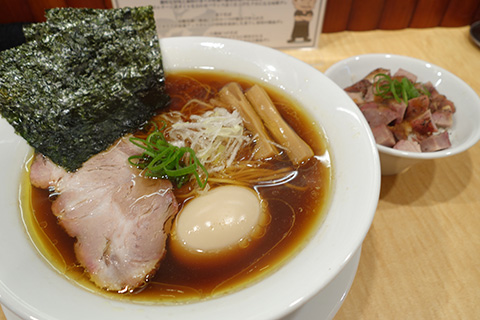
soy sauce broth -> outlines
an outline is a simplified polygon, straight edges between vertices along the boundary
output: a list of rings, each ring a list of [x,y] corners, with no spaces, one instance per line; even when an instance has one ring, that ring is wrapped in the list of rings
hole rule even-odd
[[[50,208],[51,201],[47,190],[40,190],[30,185],[27,171],[23,185],[22,201],[24,220],[29,234],[38,250],[58,272],[79,285],[91,291],[111,298],[144,303],[176,303],[191,302],[214,297],[244,288],[274,271],[301,249],[321,223],[327,211],[331,186],[331,169],[326,140],[323,133],[293,101],[279,92],[262,85],[268,92],[282,116],[312,148],[317,156],[305,164],[296,169],[295,177],[287,184],[277,185],[270,184],[252,185],[268,203],[268,208],[271,218],[265,235],[245,248],[224,259],[220,256],[215,263],[186,263],[175,256],[169,248],[169,238],[166,245],[166,255],[162,261],[156,274],[149,278],[145,286],[128,293],[108,292],[98,288],[88,280],[88,276],[76,260],[73,250],[74,242],[58,224]],[[167,74],[166,81],[168,91],[172,98],[169,110],[179,110],[190,98],[208,100],[228,82],[236,81],[246,89],[256,82],[224,73],[200,72]],[[272,169],[285,167],[291,165],[287,157],[283,156],[268,164]],[[174,192],[179,199],[192,187],[188,185]]]

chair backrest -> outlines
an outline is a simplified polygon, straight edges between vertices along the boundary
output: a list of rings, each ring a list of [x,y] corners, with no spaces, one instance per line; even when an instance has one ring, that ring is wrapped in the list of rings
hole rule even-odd
[[[362,31],[378,29],[393,30],[407,28],[448,27],[455,27],[468,25],[480,19],[480,0],[328,0],[327,4],[322,32],[328,33],[347,30],[356,31]]]

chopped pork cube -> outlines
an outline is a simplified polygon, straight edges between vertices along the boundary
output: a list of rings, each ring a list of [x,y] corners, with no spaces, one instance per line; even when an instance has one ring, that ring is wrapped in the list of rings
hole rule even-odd
[[[450,139],[447,131],[445,131],[441,133],[436,135],[433,135],[425,139],[420,142],[422,152],[432,152],[442,150],[450,147],[451,145]]]
[[[405,70],[406,69],[399,68],[397,72],[392,76],[395,77],[402,78],[406,78],[409,80],[413,83],[417,82],[417,76],[410,72]]]
[[[386,125],[390,123],[396,119],[397,118],[397,114],[392,110],[386,107],[382,106],[381,106],[377,108],[368,108],[362,109],[362,112],[371,127],[375,127],[381,124],[385,124]]]
[[[430,110],[428,110],[416,118],[410,121],[412,129],[412,131],[418,135],[419,136],[429,136],[435,132],[439,131],[438,130],[433,120],[432,115]]]
[[[346,88],[344,90],[348,92],[361,92],[363,96],[364,95],[366,94],[368,87],[371,87],[371,82],[365,79],[363,79]]]
[[[407,107],[407,106],[404,101],[401,101],[399,104],[396,100],[392,99],[388,101],[388,105],[396,114],[396,119],[395,123],[397,124],[401,123],[404,119],[405,114]]]
[[[380,125],[373,128],[372,127],[372,132],[376,141],[376,143],[385,146],[389,147],[393,147],[395,144],[395,139],[392,132],[389,129],[387,125],[383,124]]]
[[[420,152],[422,151],[419,143],[415,141],[402,139],[404,140],[399,140],[393,147],[394,149],[411,152]]]
[[[364,98],[365,102],[370,102],[375,100],[375,96],[373,88],[373,85],[372,85],[368,87],[366,93],[364,94]]]
[[[363,104],[365,102],[363,96],[364,95],[360,92],[347,92],[347,93],[352,100],[358,105]]]
[[[378,109],[379,105],[375,102],[371,101],[373,102],[367,102],[360,106],[360,110],[362,111],[368,109]]]
[[[404,140],[408,139],[408,138],[412,132],[412,128],[410,123],[405,121],[404,122],[398,123],[392,126],[391,130],[397,140]]]
[[[379,68],[377,68],[368,74],[364,79],[366,79],[372,83],[374,79],[377,74],[385,74],[390,76],[390,74],[391,74],[389,69]]]
[[[451,112],[445,112],[437,111],[432,114],[433,123],[434,122],[437,128],[449,128],[451,127],[453,123],[453,119],[452,114]]]
[[[440,104],[440,110],[445,111],[447,111],[453,113],[457,110],[456,109],[455,104],[451,101],[445,98]]]
[[[423,95],[418,97],[410,99],[408,102],[408,106],[406,110],[405,117],[407,119],[411,119],[416,117],[424,113],[428,110],[429,110],[430,101],[428,97],[429,96]]]

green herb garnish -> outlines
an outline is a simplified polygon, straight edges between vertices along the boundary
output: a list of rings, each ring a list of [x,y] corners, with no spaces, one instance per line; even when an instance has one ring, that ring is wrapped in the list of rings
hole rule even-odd
[[[374,75],[375,95],[379,96],[384,99],[389,99],[393,98],[399,103],[403,100],[407,104],[410,99],[420,96],[421,94],[430,95],[429,91],[424,88],[420,92],[415,86],[415,84],[408,79],[404,77],[400,81],[396,79],[392,79],[389,75],[382,73]]]
[[[137,146],[145,150],[141,155],[135,155],[128,158],[129,163],[134,166],[145,171],[145,176],[168,179],[179,188],[187,182],[192,174],[194,175],[200,188],[205,188],[208,178],[208,172],[198,159],[195,154],[194,150],[188,147],[178,147],[167,142],[163,133],[165,125],[160,129],[154,124],[156,129],[144,139],[136,137],[131,137],[130,141]],[[199,167],[203,172],[205,177],[203,182],[198,171]]]

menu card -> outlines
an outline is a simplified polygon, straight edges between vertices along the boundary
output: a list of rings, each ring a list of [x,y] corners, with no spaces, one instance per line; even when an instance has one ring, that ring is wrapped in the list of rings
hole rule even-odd
[[[288,48],[317,47],[322,25],[325,8],[327,0],[113,0],[112,3],[115,8],[152,5],[154,12],[159,38],[181,36],[204,36],[228,38],[252,42],[275,48]]]

